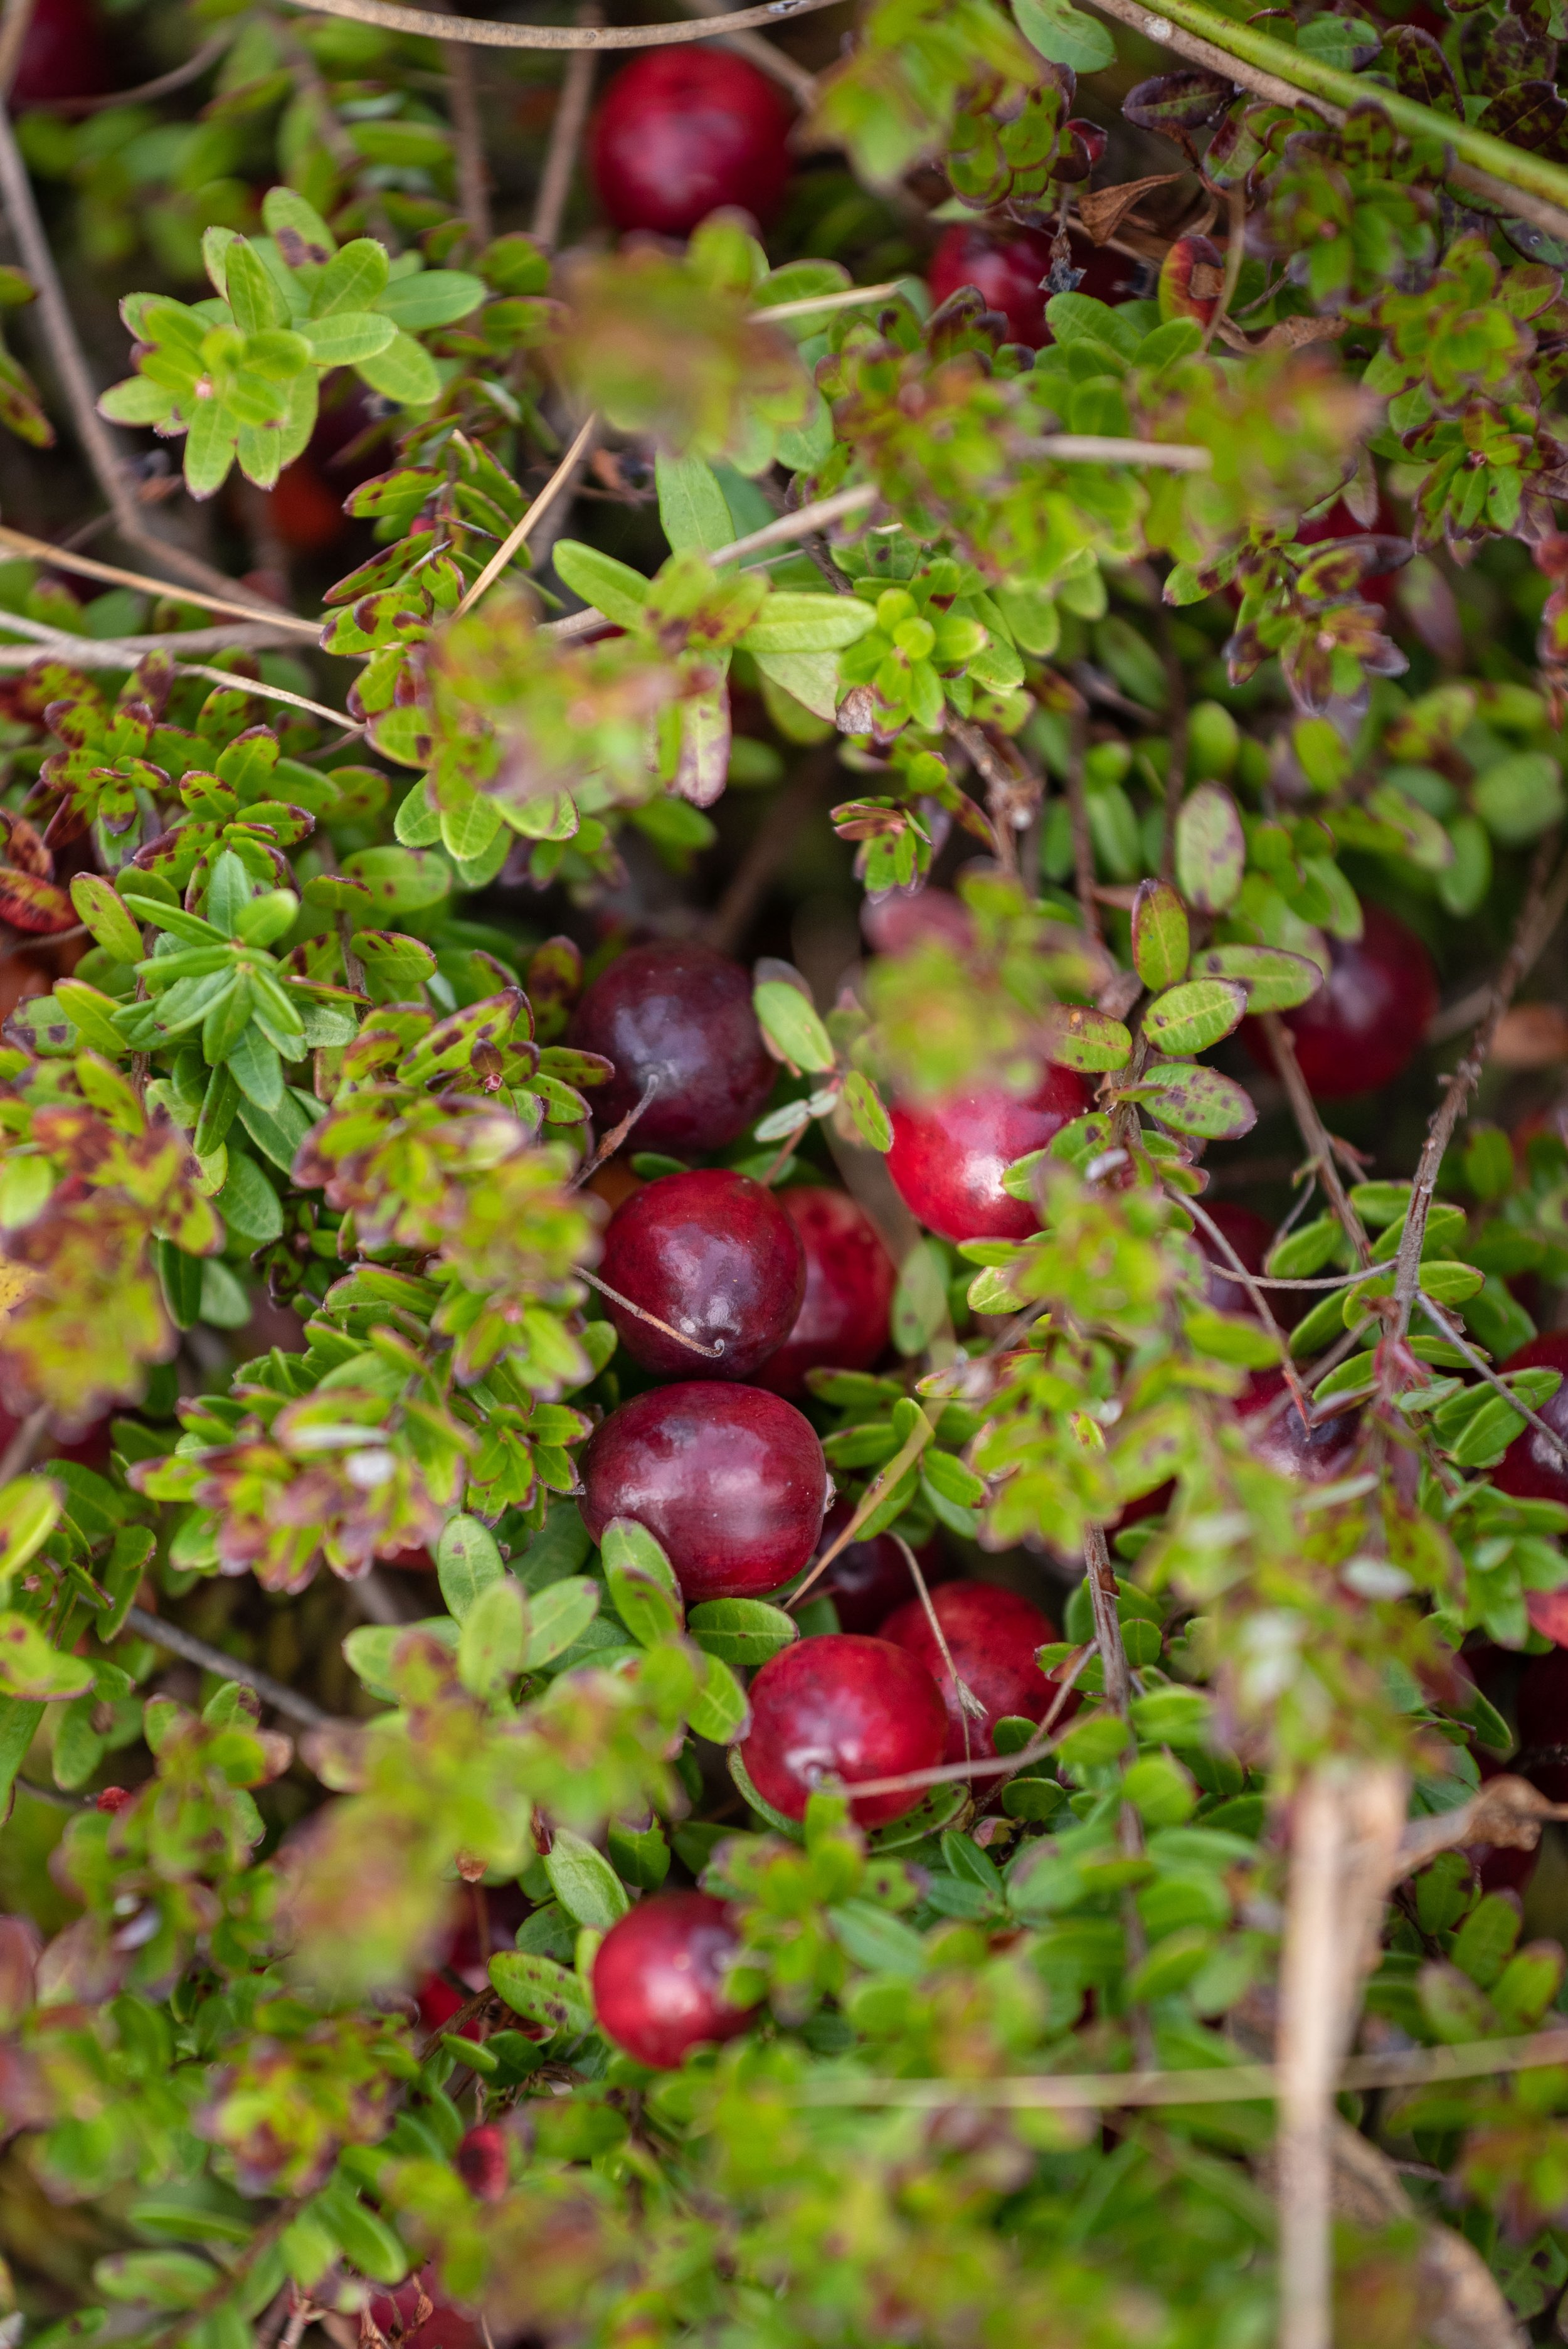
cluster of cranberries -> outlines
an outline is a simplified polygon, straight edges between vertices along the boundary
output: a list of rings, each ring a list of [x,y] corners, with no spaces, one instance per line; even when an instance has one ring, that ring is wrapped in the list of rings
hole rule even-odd
[[[818,1434],[795,1401],[811,1367],[871,1368],[886,1350],[894,1270],[869,1218],[849,1195],[822,1187],[773,1190],[727,1168],[697,1167],[638,1185],[610,1218],[601,1263],[608,1311],[627,1356],[663,1382],[624,1402],[597,1429],[583,1454],[583,1516],[596,1540],[614,1517],[634,1517],[659,1539],[688,1602],[777,1591],[809,1563],[820,1543],[832,1489]],[[1042,1716],[1051,1692],[1036,1656],[1055,1628],[1027,1599],[977,1583],[941,1584],[933,1602],[941,1639],[913,1588],[901,1547],[887,1537],[845,1546],[825,1581],[846,1629],[797,1641],[756,1673],[742,1760],[758,1796],[783,1816],[799,1820],[816,1785],[842,1784],[862,1825],[879,1826],[921,1801],[920,1773],[991,1751],[989,1731],[1003,1715]],[[774,1079],[742,968],[700,946],[660,944],[630,948],[587,989],[573,1017],[571,1040],[614,1063],[599,1108],[606,1130],[634,1112],[639,1144],[693,1156],[718,1152],[738,1140],[763,1106]],[[595,1996],[604,2030],[642,2063],[673,2065],[693,2044],[727,2037],[748,2019],[725,1990],[737,1945],[722,1903],[696,1892],[646,1899],[608,1933],[595,1961]],[[1028,1210],[1000,1189],[1004,1168],[1088,1106],[1079,1081],[1057,1075],[1031,1102],[986,1092],[900,1118],[893,1177],[922,1220],[957,1236],[1028,1230]]]

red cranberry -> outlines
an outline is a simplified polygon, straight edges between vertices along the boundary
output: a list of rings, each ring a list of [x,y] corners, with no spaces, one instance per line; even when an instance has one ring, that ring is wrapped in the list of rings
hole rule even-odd
[[[1038,349],[1052,340],[1046,320],[1044,282],[1051,266],[1051,240],[1035,231],[1022,228],[1003,235],[961,222],[947,228],[933,254],[927,274],[933,304],[938,307],[963,286],[975,286],[989,307],[1006,319],[1008,338]]]
[[[434,2266],[428,2266],[400,2284],[370,2299],[368,2313],[378,2332],[397,2349],[407,2344],[409,2349],[483,2349],[484,2334],[479,2320],[465,2313],[444,2296]],[[427,2311],[421,2322],[420,2307]]]
[[[934,1591],[930,1601],[959,1677],[985,1707],[985,1720],[965,1717],[925,1609],[918,1597],[900,1607],[882,1625],[880,1635],[919,1659],[940,1687],[948,1718],[944,1760],[957,1762],[991,1754],[990,1732],[1003,1716],[1020,1716],[1038,1722],[1048,1709],[1056,1692],[1036,1660],[1037,1649],[1059,1637],[1049,1619],[1026,1598],[1000,1587],[970,1581],[954,1581]]]
[[[737,2005],[725,1993],[725,1976],[739,1952],[739,1943],[724,1902],[700,1891],[676,1891],[645,1899],[610,1928],[593,1961],[593,1987],[597,2017],[603,2031],[636,2061],[655,2069],[676,2069],[691,2047],[731,2039],[746,2030],[756,2010]]]
[[[941,1692],[927,1668],[903,1649],[883,1640],[847,1634],[810,1637],[779,1652],[759,1670],[751,1685],[752,1726],[741,1750],[746,1769],[762,1798],[788,1817],[803,1818],[810,1793],[833,1780],[848,1785],[929,1769],[942,1761],[947,1740],[947,1717]],[[924,1799],[926,1789],[918,1787],[865,1796],[851,1803],[853,1814],[863,1826],[875,1827],[903,1815]]]
[[[1091,1107],[1089,1090],[1076,1073],[1052,1065],[1036,1092],[1023,1098],[995,1087],[923,1105],[901,1104],[891,1112],[894,1140],[886,1163],[895,1186],[913,1215],[932,1231],[952,1241],[977,1238],[1024,1239],[1038,1227],[1032,1205],[1013,1197],[1002,1188],[1002,1175],[1014,1161],[1047,1146],[1062,1128]]]
[[[46,105],[102,94],[108,87],[102,21],[92,0],[36,0],[23,43],[11,94],[13,103],[21,106]]]
[[[866,897],[861,909],[861,925],[866,939],[877,954],[903,953],[930,938],[949,945],[965,954],[974,945],[974,922],[962,900],[944,889],[928,887],[911,894],[895,889],[877,897]]]
[[[615,1062],[615,1078],[595,1091],[594,1109],[599,1130],[607,1131],[635,1107],[650,1077],[657,1089],[634,1130],[634,1147],[694,1154],[721,1149],[738,1138],[759,1112],[772,1088],[775,1072],[752,1008],[750,978],[740,966],[698,944],[662,943],[633,947],[618,957],[587,989],[572,1017],[570,1041]]]
[[[343,488],[334,489],[324,479],[308,451],[282,471],[267,501],[267,516],[273,531],[285,547],[295,553],[309,554],[324,551],[343,536],[349,523],[343,511]]]
[[[1386,1087],[1402,1074],[1420,1049],[1439,1000],[1437,978],[1426,946],[1406,925],[1376,903],[1364,905],[1364,935],[1357,942],[1329,939],[1330,968],[1326,983],[1305,1004],[1282,1016],[1294,1039],[1297,1060],[1310,1092],[1317,1098],[1336,1099]],[[1271,1071],[1274,1064],[1265,1035],[1251,1019],[1242,1029],[1255,1061]]]
[[[505,2197],[509,2183],[509,2165],[505,2132],[491,2123],[470,2128],[462,2138],[454,2156],[454,2168],[478,2200],[498,2202]]]
[[[1507,1450],[1501,1464],[1491,1472],[1492,1482],[1502,1491],[1521,1498],[1568,1502],[1568,1463],[1534,1427],[1527,1425]],[[1552,1369],[1564,1373],[1564,1384],[1538,1409],[1537,1415],[1568,1441],[1568,1331],[1545,1331],[1517,1350],[1501,1367],[1506,1371],[1533,1368]]]
[[[721,206],[739,208],[765,225],[779,210],[789,178],[789,109],[778,86],[742,58],[715,47],[681,46],[645,52],[616,75],[591,131],[591,167],[600,202],[617,229],[683,236]]]
[[[807,1370],[821,1367],[867,1371],[878,1361],[889,1343],[889,1314],[897,1275],[873,1224],[858,1204],[844,1192],[816,1186],[789,1188],[775,1195],[799,1232],[804,1253],[806,1287],[789,1334],[757,1373],[757,1384],[790,1396],[803,1392]]]
[[[399,1570],[428,1574],[438,1572],[437,1561],[427,1547],[418,1547],[397,1551],[380,1559],[381,1564]]]
[[[700,1367],[714,1378],[744,1378],[774,1351],[790,1333],[805,1293],[806,1258],[799,1232],[771,1191],[749,1178],[723,1169],[700,1169],[663,1177],[649,1184],[618,1208],[607,1229],[601,1270],[606,1285],[707,1348],[723,1348],[711,1361],[608,1299],[605,1308],[627,1352],[645,1368],[668,1376],[689,1375]]]
[[[1283,1371],[1272,1369],[1251,1373],[1234,1408],[1245,1422],[1270,1412],[1266,1427],[1249,1433],[1249,1445],[1257,1458],[1278,1473],[1309,1484],[1328,1484],[1346,1473],[1357,1443],[1359,1413],[1340,1413],[1308,1429],[1295,1401],[1289,1400],[1270,1410],[1287,1391]]]
[[[660,1540],[687,1600],[758,1595],[779,1588],[806,1564],[816,1548],[830,1486],[820,1444],[810,1424],[790,1403],[754,1387],[686,1381],[637,1396],[613,1413],[592,1437],[582,1457],[583,1520],[595,1542],[614,1516],[634,1517]]]
[[[848,1543],[814,1587],[814,1591],[833,1600],[841,1629],[846,1632],[874,1633],[893,1609],[913,1595],[913,1583],[902,1548],[890,1534]],[[916,1551],[917,1559],[929,1588],[949,1578],[952,1569],[941,1559],[934,1542]],[[852,1505],[848,1499],[836,1502],[824,1523],[822,1546],[827,1547],[852,1516]]]
[[[417,1985],[415,1995],[422,2026],[428,2033],[444,2030],[461,2008],[468,2002],[466,1996],[438,1973],[430,1973]],[[480,2035],[480,2026],[476,2017],[459,2027],[459,2036],[477,2040]]]

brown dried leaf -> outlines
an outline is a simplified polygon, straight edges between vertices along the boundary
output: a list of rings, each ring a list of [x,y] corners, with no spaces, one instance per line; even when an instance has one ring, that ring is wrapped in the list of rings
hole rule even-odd
[[[1346,323],[1344,319],[1326,316],[1295,316],[1278,322],[1267,330],[1260,347],[1264,349],[1295,349],[1315,343],[1341,337],[1346,333]]]
[[[1116,187],[1082,193],[1078,202],[1078,218],[1095,244],[1101,245],[1116,233],[1127,215],[1146,193],[1176,181],[1185,175],[1179,171],[1150,175]]]
[[[1512,1006],[1501,1018],[1493,1044],[1492,1058],[1496,1065],[1515,1070],[1533,1070],[1550,1067],[1568,1058],[1568,1011],[1542,1001]]]

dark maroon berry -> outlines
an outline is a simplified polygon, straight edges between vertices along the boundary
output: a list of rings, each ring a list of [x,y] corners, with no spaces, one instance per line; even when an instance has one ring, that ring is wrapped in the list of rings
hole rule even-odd
[[[1533,1756],[1561,1748],[1568,1754],[1568,1650],[1557,1646],[1549,1653],[1525,1658],[1520,1675],[1515,1705],[1522,1760],[1529,1764]]]
[[[1344,1413],[1308,1427],[1288,1392],[1282,1371],[1267,1370],[1251,1373],[1234,1408],[1245,1423],[1249,1444],[1253,1455],[1278,1473],[1309,1484],[1327,1484],[1348,1473],[1358,1442],[1359,1413]]]
[[[607,1299],[606,1309],[626,1350],[645,1368],[671,1377],[700,1370],[712,1378],[744,1378],[781,1345],[795,1322],[806,1287],[806,1258],[799,1229],[772,1192],[751,1179],[724,1169],[699,1169],[658,1178],[624,1201],[607,1226],[600,1272],[606,1286],[696,1342],[688,1347]],[[709,1360],[696,1347],[723,1350]]]
[[[607,968],[584,993],[569,1023],[571,1043],[613,1061],[616,1075],[593,1094],[596,1123],[605,1133],[635,1107],[650,1079],[656,1089],[637,1121],[631,1146],[686,1155],[717,1151],[736,1140],[762,1109],[777,1074],[752,1009],[750,978],[740,966],[698,944],[661,943],[630,948]]]
[[[1022,1097],[994,1087],[923,1105],[901,1104],[892,1110],[893,1142],[886,1162],[895,1185],[914,1216],[932,1231],[952,1241],[977,1238],[1024,1240],[1038,1228],[1034,1207],[1003,1190],[1002,1177],[1012,1162],[1047,1146],[1067,1123],[1088,1112],[1092,1099],[1081,1077],[1052,1065],[1033,1094]]]
[[[861,909],[861,926],[868,943],[879,954],[902,953],[930,938],[951,946],[963,955],[974,947],[974,920],[963,901],[944,888],[927,887],[910,894],[897,889],[878,897],[866,897]]]
[[[469,2128],[461,2140],[452,2159],[459,2175],[477,2199],[490,2203],[504,2199],[509,2185],[509,2168],[506,2135],[503,2130],[491,2123]]]
[[[11,92],[12,102],[19,106],[48,105],[103,93],[108,87],[103,23],[93,0],[36,0],[23,42]]]
[[[897,1274],[873,1224],[860,1206],[845,1193],[825,1187],[800,1186],[773,1195],[795,1225],[804,1251],[805,1284],[800,1306],[787,1338],[757,1373],[757,1383],[785,1395],[803,1392],[806,1371],[821,1366],[863,1371],[879,1361],[889,1343],[889,1316]]]
[[[1306,1003],[1282,1016],[1293,1037],[1297,1060],[1309,1091],[1319,1099],[1337,1099],[1388,1086],[1402,1074],[1420,1050],[1439,1001],[1437,976],[1424,943],[1402,922],[1377,904],[1364,905],[1364,934],[1357,942],[1329,939],[1330,969],[1324,985]],[[1274,1062],[1266,1037],[1254,1022],[1247,1021],[1243,1031],[1258,1064],[1272,1071]]]
[[[1501,1490],[1519,1498],[1568,1502],[1568,1461],[1536,1428],[1527,1425],[1508,1449],[1491,1477]],[[1520,1349],[1501,1366],[1505,1372],[1538,1367],[1563,1372],[1564,1381],[1556,1393],[1536,1407],[1538,1416],[1568,1443],[1568,1330],[1544,1331]]]
[[[970,1581],[954,1581],[931,1593],[931,1604],[958,1677],[984,1707],[984,1718],[965,1714],[925,1608],[918,1597],[900,1607],[882,1626],[880,1636],[919,1659],[937,1683],[947,1711],[945,1760],[954,1762],[991,1755],[995,1723],[1007,1715],[1040,1721],[1057,1693],[1037,1660],[1039,1648],[1058,1639],[1058,1631],[1047,1616],[1024,1596],[1000,1587]],[[1070,1695],[1063,1708],[1064,1715],[1077,1702]]]
[[[756,2010],[735,2004],[725,1992],[726,1975],[741,1950],[724,1902],[703,1892],[682,1890],[645,1899],[609,1929],[593,1961],[593,1987],[598,2023],[606,2034],[639,2063],[658,2069],[676,2069],[691,2047],[731,2039],[746,2030]]]
[[[661,1542],[687,1600],[758,1595],[779,1588],[806,1564],[816,1549],[830,1486],[820,1444],[806,1418],[785,1400],[753,1387],[687,1381],[639,1395],[613,1413],[592,1437],[582,1457],[583,1521],[595,1542],[617,1516],[636,1519]]]
[[[645,52],[616,75],[591,131],[591,168],[601,205],[617,229],[683,237],[719,207],[738,207],[766,226],[777,212],[789,179],[789,107],[776,84],[742,58],[714,47],[677,46]]]
[[[741,1750],[745,1767],[762,1799],[789,1818],[803,1818],[810,1793],[831,1783],[854,1784],[927,1770],[942,1761],[948,1732],[941,1692],[926,1668],[906,1651],[882,1640],[847,1634],[831,1634],[806,1639],[781,1651],[760,1668],[751,1685],[752,1726]],[[851,1802],[852,1813],[863,1826],[873,1827],[896,1818],[925,1799],[926,1787],[870,1795]]]
[[[848,1543],[813,1587],[813,1593],[832,1599],[842,1631],[874,1634],[893,1609],[914,1595],[915,1587],[901,1547],[890,1534]],[[940,1557],[934,1543],[928,1543],[915,1552],[929,1588],[947,1578],[952,1571]],[[846,1499],[835,1503],[823,1526],[821,1547],[827,1548],[852,1516],[852,1504]]]

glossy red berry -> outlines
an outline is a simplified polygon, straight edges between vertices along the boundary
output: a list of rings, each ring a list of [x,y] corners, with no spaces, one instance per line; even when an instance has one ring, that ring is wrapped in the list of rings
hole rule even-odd
[[[793,1395],[805,1392],[805,1371],[820,1366],[858,1371],[872,1369],[889,1344],[889,1316],[897,1274],[873,1224],[860,1206],[845,1193],[820,1186],[799,1186],[773,1195],[799,1231],[804,1255],[805,1284],[800,1305],[787,1338],[756,1374],[757,1383],[781,1394]]]
[[[1386,1087],[1401,1075],[1420,1050],[1439,1001],[1437,976],[1425,945],[1402,921],[1375,903],[1364,905],[1364,934],[1357,942],[1329,939],[1330,970],[1323,986],[1306,1003],[1282,1016],[1293,1037],[1297,1059],[1310,1092],[1319,1099],[1336,1099]],[[1254,1022],[1247,1021],[1243,1031],[1255,1060],[1271,1071],[1274,1064],[1267,1040]]]
[[[705,1348],[723,1350],[711,1359],[638,1318],[609,1297],[605,1308],[627,1352],[645,1369],[672,1377],[701,1371],[712,1378],[745,1378],[781,1345],[797,1319],[806,1285],[806,1257],[799,1228],[771,1191],[749,1178],[724,1169],[699,1169],[658,1178],[627,1199],[612,1218],[605,1234],[601,1272],[605,1286]]]
[[[1343,1413],[1308,1428],[1294,1401],[1289,1399],[1283,1372],[1274,1368],[1251,1373],[1234,1408],[1246,1423],[1249,1445],[1255,1456],[1280,1474],[1308,1484],[1327,1484],[1348,1473],[1358,1440],[1359,1413]]]
[[[779,1652],[759,1670],[751,1684],[752,1727],[741,1749],[745,1768],[760,1795],[787,1817],[803,1818],[810,1793],[832,1781],[847,1785],[926,1770],[941,1762],[947,1740],[947,1718],[941,1692],[926,1667],[905,1650],[883,1640],[845,1633],[808,1638]],[[925,1787],[868,1795],[852,1802],[852,1813],[863,1826],[873,1827],[902,1816],[925,1798]]]
[[[99,95],[108,88],[103,23],[93,0],[36,0],[23,43],[11,92],[12,103],[20,106],[50,105],[74,98]]]
[[[591,131],[591,168],[601,205],[617,229],[683,237],[719,207],[738,207],[766,226],[779,208],[789,178],[789,109],[778,86],[742,58],[714,47],[680,46],[645,52],[615,76]]]
[[[676,1891],[645,1899],[609,1929],[593,1961],[593,1984],[597,2020],[606,2034],[639,2063],[659,2070],[677,2068],[691,2047],[730,2039],[745,2030],[756,2010],[734,2003],[726,1993],[725,1978],[741,1948],[724,1902],[699,1891]]]
[[[954,1762],[988,1755],[994,1751],[990,1733],[998,1720],[1010,1715],[1039,1721],[1054,1699],[1054,1688],[1037,1661],[1038,1649],[1060,1636],[1049,1619],[1026,1597],[1000,1587],[970,1581],[954,1581],[931,1593],[931,1604],[958,1676],[984,1707],[984,1718],[966,1715],[923,1604],[918,1597],[900,1607],[882,1626],[880,1636],[917,1657],[938,1684],[948,1717],[944,1760]],[[1069,1696],[1063,1714],[1076,1701]]]
[[[759,1595],[779,1588],[806,1564],[816,1549],[830,1487],[820,1443],[807,1419],[785,1400],[754,1387],[686,1381],[638,1395],[611,1414],[592,1437],[582,1456],[583,1520],[595,1542],[614,1516],[633,1517],[659,1539],[687,1600]]]
[[[744,1133],[769,1095],[776,1073],[752,1009],[751,980],[742,967],[698,944],[660,943],[629,948],[591,984],[573,1013],[569,1030],[571,1043],[614,1062],[614,1079],[594,1091],[594,1114],[601,1133],[634,1109],[650,1079],[656,1090],[634,1127],[632,1147],[694,1155],[724,1148]]]
[[[894,1609],[914,1595],[914,1584],[902,1548],[890,1534],[848,1543],[812,1588],[814,1593],[832,1599],[841,1631],[874,1634]],[[951,1573],[932,1541],[914,1553],[929,1588],[948,1578]],[[846,1499],[835,1503],[823,1524],[821,1547],[828,1547],[852,1516],[852,1504]]]
[[[947,228],[932,255],[927,275],[933,304],[938,307],[962,287],[975,286],[989,307],[1006,319],[1008,339],[1039,349],[1052,339],[1046,322],[1044,282],[1051,266],[1051,240],[1033,230],[1020,229],[1004,235],[960,222]]]
[[[1033,1094],[1022,1097],[994,1088],[921,1105],[901,1104],[892,1111],[893,1143],[887,1159],[888,1171],[910,1211],[932,1231],[952,1241],[978,1238],[1024,1239],[1038,1227],[1032,1205],[1013,1197],[1002,1187],[1002,1177],[1012,1162],[1047,1145],[1064,1126],[1091,1106],[1089,1090],[1076,1073],[1052,1065]]]
[[[1492,1482],[1501,1490],[1519,1498],[1568,1502],[1568,1463],[1538,1430],[1527,1424],[1491,1473]],[[1517,1350],[1501,1367],[1506,1371],[1533,1368],[1553,1369],[1564,1374],[1564,1382],[1548,1401],[1536,1407],[1538,1416],[1568,1443],[1568,1330],[1545,1331]]]
[[[479,2200],[496,2203],[504,2198],[510,2182],[507,2140],[503,2130],[491,2123],[470,2128],[461,2139],[452,2160],[459,2175]]]

